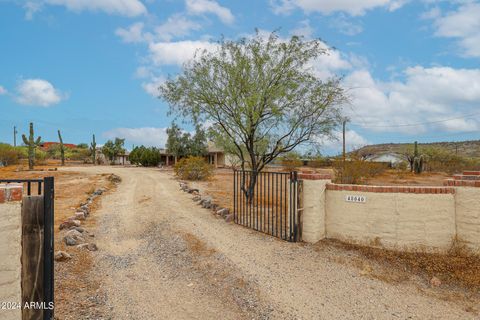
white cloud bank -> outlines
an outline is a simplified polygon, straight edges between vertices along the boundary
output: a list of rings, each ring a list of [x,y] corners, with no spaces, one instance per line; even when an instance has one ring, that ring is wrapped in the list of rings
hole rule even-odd
[[[63,100],[67,98],[67,96],[58,90],[49,82],[45,80],[41,79],[28,79],[20,81],[16,89],[17,93],[16,97],[16,101],[21,104],[25,105],[47,107],[57,104]]]
[[[32,19],[33,15],[40,10],[43,5],[53,5],[64,6],[69,10],[75,12],[89,11],[100,12],[106,12],[104,13],[130,17],[136,17],[147,13],[147,9],[140,0],[42,0],[38,1],[27,1],[24,6],[26,10],[26,19]]]
[[[401,81],[381,82],[374,79],[368,71],[364,70],[354,71],[345,78],[345,84],[352,98],[351,108],[345,108],[352,122],[361,125],[370,130],[379,131],[401,132],[412,134],[425,132],[428,128],[438,131],[471,131],[480,129],[479,115],[480,105],[480,69],[456,69],[448,67],[436,67],[428,68],[418,66],[409,68],[404,71],[405,80]],[[403,126],[407,124],[416,124],[424,122],[436,122],[423,125]],[[477,112],[477,117],[469,116]]]
[[[435,35],[439,37],[442,37],[458,39],[458,43],[462,50],[461,54],[470,57],[480,57],[480,3],[476,2],[466,2],[459,6],[457,10],[444,13],[443,15],[439,8],[435,8],[425,14],[424,13],[424,18],[433,19],[435,28],[436,28]]]
[[[4,95],[8,93],[8,91],[2,86],[0,86],[0,95]]]
[[[208,13],[216,15],[223,23],[228,24],[232,24],[235,20],[235,18],[230,9],[229,9],[218,4],[218,2],[211,0],[186,0],[186,8],[188,13],[196,15],[202,14],[206,14]]]
[[[117,137],[126,139],[129,142],[133,143],[137,145],[141,145],[159,147],[164,147],[166,143],[168,137],[166,132],[167,128],[145,127],[140,128],[116,128],[102,134],[106,139],[113,139]]]
[[[328,0],[270,0],[271,6],[275,14],[288,14],[298,8],[308,13],[313,12],[319,12],[325,14],[330,14],[336,12],[344,12],[354,16],[364,15],[366,11],[380,7],[386,8],[391,11],[393,11],[401,7],[407,0],[334,0],[336,1]]]

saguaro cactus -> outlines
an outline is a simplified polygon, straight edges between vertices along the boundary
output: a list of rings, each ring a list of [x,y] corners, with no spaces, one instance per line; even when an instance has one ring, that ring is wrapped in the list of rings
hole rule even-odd
[[[423,155],[419,155],[418,149],[418,145],[417,141],[415,141],[414,148],[413,167],[413,171],[417,174],[423,173],[422,172],[424,167],[424,159]]]
[[[96,164],[96,145],[95,134],[93,134],[93,139],[91,145],[92,156],[92,160],[94,165]]]
[[[34,132],[33,123],[30,123],[29,136],[28,140],[24,133],[22,137],[24,143],[28,148],[28,152],[29,170],[33,170],[34,168],[35,156],[35,150],[40,144],[41,139],[40,135],[35,141],[34,136]]]
[[[65,164],[65,148],[63,142],[63,141],[60,130],[58,130],[58,134],[60,145],[61,161],[61,165],[64,166]]]

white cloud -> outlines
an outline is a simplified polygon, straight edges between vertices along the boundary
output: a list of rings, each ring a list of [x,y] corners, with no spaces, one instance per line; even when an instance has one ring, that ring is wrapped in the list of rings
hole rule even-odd
[[[418,66],[404,70],[404,81],[381,82],[374,80],[370,73],[365,70],[354,71],[345,78],[345,85],[350,88],[349,93],[352,99],[352,105],[346,111],[353,122],[375,131],[393,131],[414,134],[431,129],[443,131],[465,131],[478,130],[480,126],[479,118],[463,119],[464,116],[478,112],[480,105],[480,69],[455,69],[447,67],[440,67],[426,68]],[[425,122],[437,122],[416,126],[403,126],[407,124],[416,124]],[[453,119],[448,121],[442,120]]]
[[[123,16],[132,17],[139,16],[147,13],[147,9],[140,0],[43,0],[42,3],[53,5],[58,5],[65,6],[69,10],[76,12],[79,12],[87,10],[90,11],[102,11],[111,14],[119,15]]]
[[[115,34],[121,38],[124,42],[129,43],[136,43],[143,42],[147,40],[146,35],[143,33],[144,23],[140,22],[131,25],[130,27],[126,28],[117,28],[115,32]]]
[[[186,0],[187,11],[191,14],[199,15],[200,14],[210,13],[215,15],[224,23],[228,24],[232,24],[235,20],[235,18],[230,9],[227,8],[220,5],[215,1],[211,0]]]
[[[458,39],[458,43],[462,50],[463,55],[471,57],[480,57],[480,3],[476,2],[470,2],[460,5],[456,11],[447,12],[446,14],[442,15],[439,9],[435,8],[424,14],[423,17],[433,19],[436,30],[435,35],[441,37],[453,38]]]
[[[362,147],[371,143],[368,140],[362,136],[357,132],[353,130],[346,130],[345,138],[346,146],[347,151],[351,151]],[[342,148],[343,133],[339,131],[333,132],[333,137],[320,137],[318,140],[322,146],[329,150],[337,153],[341,151],[343,147]]]
[[[163,65],[176,65],[180,66],[193,58],[198,50],[215,50],[218,45],[212,42],[199,40],[193,41],[187,40],[189,41],[167,42],[156,42],[149,44],[150,57],[153,63],[158,66]]]
[[[159,95],[159,87],[167,80],[163,77],[152,76],[149,82],[145,82],[141,85],[145,91],[152,96],[157,98]]]
[[[353,22],[351,18],[346,17],[344,14],[341,14],[337,17],[333,18],[330,23],[330,27],[331,27],[335,29],[344,34],[351,36],[361,33],[363,30],[362,26],[359,25]]]
[[[0,95],[4,95],[8,93],[8,91],[2,86],[0,86]]]
[[[270,0],[271,7],[276,14],[290,14],[293,10],[298,8],[308,13],[313,12],[319,12],[325,14],[330,14],[336,12],[344,12],[354,16],[363,15],[368,10],[380,7],[384,7],[391,11],[399,9],[408,0],[338,0],[334,1],[328,0]]]
[[[155,28],[155,33],[158,39],[165,41],[171,41],[173,38],[186,36],[192,31],[201,29],[201,25],[193,21],[188,19],[184,16],[180,14],[176,14],[169,17],[166,22],[162,24]]]
[[[27,1],[23,6],[26,11],[25,12],[25,19],[28,20],[32,20],[35,13],[41,10],[42,6],[42,4],[38,2],[31,1]]]
[[[167,128],[145,127],[140,128],[116,128],[102,134],[106,139],[113,139],[116,137],[121,138],[125,138],[128,142],[140,145],[159,147],[164,147],[166,143],[167,139],[167,134],[166,132]]]
[[[66,99],[66,95],[61,93],[59,90],[55,89],[53,85],[49,82],[45,80],[41,79],[27,79],[21,81],[17,87],[17,92],[16,101],[21,104],[26,105],[47,107],[56,104],[65,99]]]
[[[308,38],[312,38],[314,33],[314,28],[311,27],[310,22],[308,19],[300,22],[298,27],[292,30],[290,33],[292,35],[302,36],[308,39]]]

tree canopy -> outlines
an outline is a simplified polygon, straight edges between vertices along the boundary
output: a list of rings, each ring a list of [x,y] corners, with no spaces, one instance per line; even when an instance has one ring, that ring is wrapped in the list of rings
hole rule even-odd
[[[266,38],[257,32],[256,36],[235,41],[221,40],[216,51],[199,51],[194,59],[184,65],[183,71],[175,78],[170,78],[160,88],[160,96],[170,104],[170,112],[183,117],[192,119],[198,123],[211,123],[210,133],[216,144],[239,158],[243,170],[248,165],[253,171],[258,172],[280,155],[288,153],[301,145],[318,143],[321,137],[329,136],[340,119],[339,107],[345,100],[344,91],[341,87],[339,78],[324,80],[319,79],[312,68],[313,63],[320,63],[317,58],[328,53],[323,43],[319,40],[307,40],[293,35],[288,41],[281,40],[275,32]]]
[[[115,138],[115,140],[114,141],[110,140],[107,141],[102,148],[102,153],[111,161],[112,161],[119,155],[125,152],[124,145],[125,139]]]
[[[202,156],[208,154],[206,134],[203,128],[197,123],[195,132],[193,136],[189,133],[182,130],[176,123],[172,123],[171,127],[167,129],[167,142],[166,147],[169,152],[175,156],[179,157],[194,156]]]

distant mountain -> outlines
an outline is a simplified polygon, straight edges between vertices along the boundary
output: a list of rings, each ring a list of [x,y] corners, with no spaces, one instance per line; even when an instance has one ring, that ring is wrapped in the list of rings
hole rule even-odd
[[[459,156],[475,158],[480,158],[480,140],[470,140],[472,141],[450,142],[419,143],[418,145],[420,150],[425,147],[430,148],[438,148],[451,153],[458,154]],[[356,150],[352,152],[361,156],[373,155],[387,153],[402,153],[404,150],[413,149],[413,143],[408,144],[408,143],[390,143],[384,144],[369,145]]]

